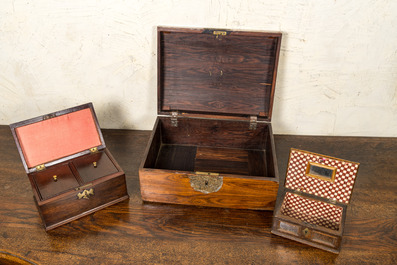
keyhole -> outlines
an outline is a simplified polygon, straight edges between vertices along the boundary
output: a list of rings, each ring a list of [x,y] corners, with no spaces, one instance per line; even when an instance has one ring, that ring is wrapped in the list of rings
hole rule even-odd
[[[207,186],[208,185],[208,181],[205,181],[205,185]]]
[[[307,237],[309,232],[308,228],[307,228],[303,230],[304,236]]]

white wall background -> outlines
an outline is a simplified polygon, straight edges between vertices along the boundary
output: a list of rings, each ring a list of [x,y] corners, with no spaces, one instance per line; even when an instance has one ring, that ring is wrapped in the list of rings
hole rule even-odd
[[[280,134],[376,136],[397,136],[397,1],[393,0],[264,0],[260,1],[222,0],[216,1],[206,0],[190,1],[186,0],[72,1],[41,1],[1,0],[0,8],[0,124],[7,124],[92,101],[94,105],[102,128],[151,129],[157,114],[156,61],[156,25],[277,31],[283,32],[283,37],[278,74],[272,123],[274,132]]]

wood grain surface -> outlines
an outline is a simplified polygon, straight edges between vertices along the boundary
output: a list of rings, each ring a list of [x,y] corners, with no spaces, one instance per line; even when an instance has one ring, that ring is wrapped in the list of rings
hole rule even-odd
[[[158,87],[159,113],[169,110],[198,113],[236,115],[255,115],[270,121],[281,40],[281,33],[252,32],[244,31],[222,31],[211,29],[158,28]],[[216,32],[223,32],[224,35],[217,35]]]
[[[337,255],[270,234],[272,212],[260,211],[199,207],[153,203],[143,203],[140,197],[138,170],[150,133],[149,131],[103,130],[105,140],[110,151],[126,173],[130,199],[87,216],[46,233],[43,227],[32,197],[33,193],[8,126],[0,126],[0,251],[13,254],[38,264],[397,264],[397,213],[396,209],[397,171],[397,138],[328,137],[296,136],[275,136],[278,160],[282,184],[284,179],[289,151],[291,147],[330,155],[361,163],[356,185],[348,210],[341,252]]]

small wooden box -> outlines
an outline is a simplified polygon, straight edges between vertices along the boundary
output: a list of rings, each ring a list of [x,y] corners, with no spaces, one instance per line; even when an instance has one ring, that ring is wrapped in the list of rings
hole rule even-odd
[[[272,229],[272,233],[284,237],[322,249],[339,254],[346,216],[347,205],[349,202],[353,187],[356,179],[359,163],[352,162],[336,158],[295,149],[291,149],[286,177],[284,186],[281,190],[274,214]]]
[[[125,174],[107,149],[92,105],[92,103],[83,105],[27,120],[16,123],[10,125],[12,132],[26,172],[32,186],[35,202],[47,231],[113,204],[128,198],[125,178]]]
[[[279,182],[274,143],[271,125],[271,116],[281,38],[281,33],[250,32],[207,29],[160,28],[158,30],[158,112],[158,116],[139,171],[142,200],[147,201],[217,207],[249,209],[274,210]]]

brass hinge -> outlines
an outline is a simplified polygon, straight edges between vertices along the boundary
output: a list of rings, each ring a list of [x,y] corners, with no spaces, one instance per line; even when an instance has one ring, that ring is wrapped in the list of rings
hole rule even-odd
[[[213,31],[213,34],[218,36],[220,35],[224,36],[228,34],[227,33],[226,31]]]
[[[219,173],[215,173],[207,172],[196,171],[195,174],[198,175],[204,175],[215,176],[219,176]]]
[[[213,31],[213,33],[216,37],[216,39],[221,40],[223,39],[219,38],[219,36],[223,36],[227,35],[227,32],[225,31]]]
[[[331,199],[331,198],[327,201],[330,201],[328,202],[335,205],[336,203],[336,199]]]
[[[178,127],[178,119],[177,121],[178,112],[176,111],[172,111],[171,116],[171,125],[174,127]]]
[[[42,170],[46,169],[45,165],[43,164],[36,166],[36,170],[38,171],[42,171]]]
[[[250,116],[250,120],[249,129],[252,130],[256,130],[257,126],[257,116]]]
[[[98,152],[98,148],[96,147],[91,148],[89,149],[91,153],[95,153]]]

